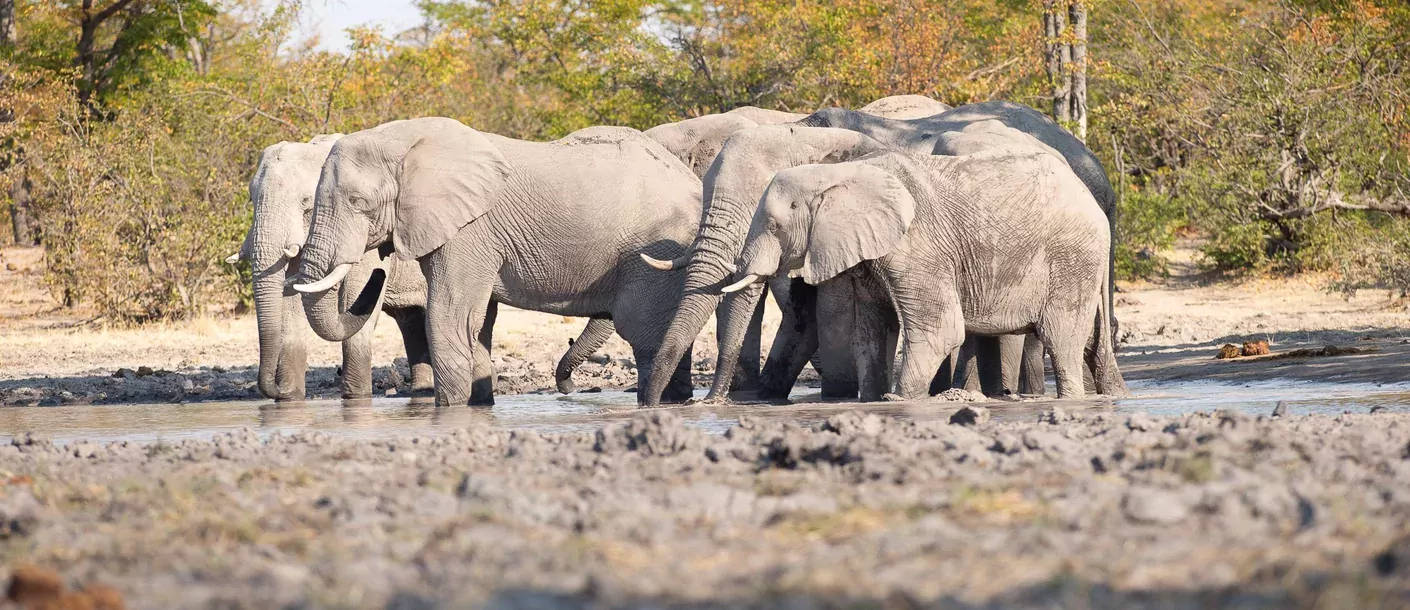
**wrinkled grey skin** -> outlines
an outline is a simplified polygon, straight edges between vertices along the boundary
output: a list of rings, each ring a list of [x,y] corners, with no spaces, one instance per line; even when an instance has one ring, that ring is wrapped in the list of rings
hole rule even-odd
[[[711,314],[716,312],[719,349],[716,376],[707,400],[723,400],[731,388],[735,367],[726,365],[738,360],[743,346],[750,346],[751,322],[760,316],[765,287],[759,284],[737,293],[723,295],[719,292],[733,272],[735,259],[742,251],[749,224],[763,192],[776,171],[803,164],[845,161],[886,149],[883,145],[856,131],[781,125],[745,129],[729,137],[708,171],[704,184],[704,217],[690,252],[678,260],[685,269],[684,292],[651,372],[657,384],[642,384],[642,395],[648,399],[661,391],[661,378],[688,349]],[[799,371],[817,349],[817,333],[789,333],[797,324],[798,309],[810,308],[814,301],[811,286],[797,299],[791,298],[787,277],[770,284],[784,312],[778,335],[793,339],[775,342],[770,362],[801,353],[796,364]],[[851,366],[828,371],[823,380],[846,385]],[[850,356],[819,360],[819,367],[826,361],[850,362]],[[851,394],[856,392],[853,380]]]
[[[858,366],[863,399],[878,399],[888,386],[900,400],[927,397],[935,371],[968,333],[986,336],[1035,332],[1051,355],[1060,398],[1082,398],[1084,361],[1093,371],[1098,393],[1127,395],[1115,362],[1105,307],[1110,234],[1105,216],[1087,188],[1062,161],[1045,152],[991,149],[965,156],[919,156],[897,152],[876,153],[859,161],[797,167],[776,173],[751,224],[738,275],[746,280],[792,273],[815,286],[850,272],[856,292],[854,342],[867,361]],[[899,378],[889,383],[891,361],[882,341],[899,330]],[[894,312],[897,328],[889,328],[888,315]],[[820,316],[818,322],[825,328],[834,321]]]
[[[367,251],[418,261],[427,279],[427,325],[438,405],[493,404],[492,374],[487,368],[494,303],[562,315],[610,319],[618,333],[632,346],[638,362],[650,362],[673,311],[683,274],[649,270],[637,254],[644,251],[665,259],[678,255],[693,234],[700,214],[700,181],[663,147],[633,129],[601,127],[585,129],[549,143],[524,142],[478,132],[449,118],[427,118],[389,123],[339,140],[323,167],[300,286],[313,330],[326,338],[342,335],[349,323],[368,314],[355,301],[373,299],[363,286],[335,281],[339,270],[356,266]],[[672,375],[670,399],[683,401],[691,393],[687,354]]]
[[[318,136],[308,143],[281,142],[265,149],[249,188],[254,209],[253,222],[238,256],[251,262],[260,352],[258,386],[263,395],[278,400],[297,400],[305,397],[306,353],[304,338],[308,327],[298,295],[284,284],[289,271],[298,272],[321,166],[341,134]],[[392,278],[382,309],[399,323],[411,366],[413,389],[431,389],[432,382],[423,321],[425,283],[416,265],[400,264],[389,271]],[[358,329],[343,341],[342,390],[343,397],[365,397],[371,394],[371,339],[374,323]]]
[[[896,95],[879,99],[859,109],[860,112],[883,118],[894,119],[913,119],[929,117],[951,109],[949,105],[943,103],[921,95]]]
[[[253,271],[255,304],[260,346],[259,389],[265,396],[278,400],[296,400],[306,397],[306,348],[304,341],[309,327],[299,295],[284,284],[290,271],[298,273],[321,168],[340,134],[317,136],[308,143],[281,142],[265,149],[249,188],[254,209],[253,222],[239,253],[231,259],[249,260]],[[349,274],[349,281],[363,285],[374,270],[381,268],[387,277],[380,308],[399,325],[411,370],[413,391],[430,390],[434,385],[426,337],[424,312],[426,284],[418,264],[411,261],[390,260],[383,266],[374,253],[368,253],[356,271]],[[374,323],[354,330],[342,343],[341,385],[343,398],[369,397],[372,391],[371,366]],[[572,390],[571,372],[609,337],[612,331],[610,320],[592,321],[563,357],[556,374],[560,389]]]
[[[765,136],[752,136],[746,146],[741,137],[753,129],[736,134],[742,141],[726,145],[716,159],[725,171],[717,177],[706,176],[706,201],[704,221],[688,256],[672,261],[672,267],[687,267],[687,292],[653,371],[670,365],[670,355],[688,346],[720,300],[704,298],[709,286],[722,287],[742,245],[763,188],[773,171],[826,158],[792,152],[785,144],[768,142]],[[842,109],[827,109],[805,118],[800,124],[843,129],[865,134],[883,146],[925,154],[934,153],[943,133],[958,131],[981,121],[995,121],[1032,136],[1075,168],[1109,215],[1114,209],[1114,194],[1100,164],[1082,143],[1032,108],[1006,102],[988,102],[956,108],[930,118],[917,120],[890,120]],[[779,277],[768,284],[782,308],[784,318],[758,380],[758,397],[768,399],[784,399],[822,340],[814,321],[815,309],[847,296],[820,294],[808,284]],[[990,381],[982,385],[993,395],[1009,389],[1026,393],[1042,393],[1041,364],[1042,352],[1036,341],[1025,350],[1022,338],[1006,337],[983,341],[982,351],[971,343],[969,353],[985,351]],[[716,314],[721,354],[749,353],[751,347],[735,348],[730,343],[748,335],[748,327],[760,310],[764,289],[755,286],[725,301]],[[845,349],[850,332],[835,329],[834,337],[843,342],[829,344],[841,351],[820,353],[813,364],[821,370],[846,371],[851,367],[828,366],[827,361],[850,362]],[[856,396],[855,384],[844,371],[839,378],[824,374],[824,396],[834,398]],[[718,367],[710,398],[722,401],[731,386],[734,369]],[[797,134],[776,130],[770,133],[782,140]],[[947,382],[936,391],[947,388],[952,377],[942,372],[937,378]],[[1030,373],[1022,378],[1029,383],[1019,384],[1020,365]],[[730,162],[730,155],[745,155],[747,161]],[[991,379],[1003,370],[1003,384]],[[772,152],[753,152],[751,148],[765,148]],[[1004,367],[993,363],[1002,356]]]
[[[1080,140],[1034,109],[1009,102],[996,101],[961,106],[931,117],[909,120],[889,120],[858,112],[835,108],[821,110],[803,120],[802,124],[850,129],[865,133],[889,146],[916,154],[962,154],[966,151],[945,148],[950,145],[941,136],[948,132],[960,132],[974,123],[993,121],[1031,136],[1064,159],[1096,199],[1107,219],[1109,233],[1114,234],[1116,197],[1105,171],[1100,162]],[[1043,394],[1041,348],[1036,340],[1021,341],[1013,336],[966,341],[957,363],[948,363],[947,370],[957,373],[955,382],[975,389],[973,360],[979,356],[979,387],[990,395],[1010,391],[1026,394]],[[762,383],[765,388],[790,387],[797,374],[776,382],[771,373],[782,368],[765,364]],[[931,388],[937,392],[949,387],[951,378],[942,371]],[[1113,288],[1114,267],[1108,266],[1108,296]],[[1114,261],[1114,248],[1108,255],[1108,261]],[[1109,301],[1105,309],[1111,315],[1111,305]]]

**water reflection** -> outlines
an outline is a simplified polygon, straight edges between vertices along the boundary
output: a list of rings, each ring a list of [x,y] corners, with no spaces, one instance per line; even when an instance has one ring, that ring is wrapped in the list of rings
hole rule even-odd
[[[247,402],[92,406],[14,407],[0,409],[0,441],[29,431],[62,442],[83,439],[102,441],[150,441],[208,437],[246,427],[267,435],[319,430],[349,437],[376,439],[414,434],[432,435],[472,426],[532,429],[547,432],[591,431],[608,422],[628,420],[635,412],[635,394],[617,391],[569,395],[535,394],[498,397],[496,406],[438,408],[430,397],[288,402]],[[998,420],[1028,420],[1056,404],[1070,411],[1089,409],[1169,415],[1223,408],[1268,414],[1279,401],[1286,401],[1292,414],[1366,412],[1375,406],[1410,413],[1410,386],[1313,382],[1271,381],[1245,384],[1190,382],[1157,384],[1137,382],[1130,384],[1137,397],[1115,401],[1104,399],[1060,402],[1050,398],[997,400],[986,403]],[[817,390],[805,389],[793,393],[793,404],[698,405],[672,408],[690,423],[713,433],[722,433],[743,415],[808,424],[854,408],[919,421],[948,418],[959,405],[955,403],[820,403]]]

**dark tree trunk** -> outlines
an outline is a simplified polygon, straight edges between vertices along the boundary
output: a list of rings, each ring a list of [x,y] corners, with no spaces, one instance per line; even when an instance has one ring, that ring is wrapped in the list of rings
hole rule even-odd
[[[0,0],[0,49],[9,49],[16,43],[18,34],[17,29],[15,9],[15,0]]]
[[[1086,54],[1087,32],[1087,0],[1074,0],[1069,8],[1069,21],[1071,25],[1071,48],[1070,52],[1071,66],[1069,70],[1071,77],[1070,104],[1071,120],[1075,123],[1077,137],[1085,142],[1087,131],[1087,93]]]
[[[1044,0],[1045,50],[1047,62],[1047,70],[1052,89],[1053,117],[1061,124],[1065,125],[1071,121],[1071,100],[1072,78],[1068,67],[1071,61],[1071,47],[1066,43],[1067,25],[1067,17],[1066,0]]]
[[[11,201],[10,213],[12,224],[13,237],[15,245],[28,246],[36,245],[37,239],[34,221],[30,212],[30,196],[31,184],[26,171],[22,171],[13,184],[10,191]]]

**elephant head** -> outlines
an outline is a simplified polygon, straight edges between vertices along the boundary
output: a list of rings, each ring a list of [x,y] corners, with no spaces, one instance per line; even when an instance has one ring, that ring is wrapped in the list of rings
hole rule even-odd
[[[922,95],[896,95],[878,99],[861,108],[860,112],[880,117],[892,119],[912,119],[928,117],[947,111],[952,107]]]
[[[769,182],[777,170],[810,163],[835,163],[850,160],[884,149],[879,143],[855,131],[787,125],[761,126],[737,132],[728,138],[705,176],[703,194],[704,204],[702,226],[686,254],[667,262],[644,257],[656,269],[686,268],[684,294],[656,357],[646,397],[658,397],[673,367],[723,300],[717,319],[720,347],[716,383],[717,392],[725,390],[753,311],[763,293],[761,288],[726,297],[718,291],[734,271],[734,261],[742,251],[752,217]]]
[[[887,256],[903,239],[916,213],[915,201],[900,179],[876,164],[862,162],[830,165],[807,165],[778,172],[768,187],[751,225],[749,235],[738,265],[742,279],[724,288],[725,292],[736,292],[764,279],[783,273],[795,274],[814,285],[826,281],[863,262]]]
[[[678,158],[698,177],[703,178],[727,138],[736,132],[759,125],[755,122],[739,114],[712,114],[657,126],[642,132],[648,137],[656,141]]]
[[[264,149],[248,190],[254,207],[253,222],[239,253],[229,258],[228,262],[244,259],[251,264],[260,353],[258,387],[263,395],[277,400],[298,399],[304,396],[306,365],[302,308],[297,294],[285,287],[286,276],[298,270],[321,167],[340,134],[317,136],[308,143],[281,142]]]
[[[335,145],[322,169],[301,276],[295,289],[304,293],[304,306],[313,330],[326,340],[343,341],[355,333],[376,310],[386,283],[385,261],[392,253],[405,260],[418,259],[438,249],[464,226],[487,212],[509,172],[508,162],[484,134],[448,118],[423,118],[390,123],[346,136]]]

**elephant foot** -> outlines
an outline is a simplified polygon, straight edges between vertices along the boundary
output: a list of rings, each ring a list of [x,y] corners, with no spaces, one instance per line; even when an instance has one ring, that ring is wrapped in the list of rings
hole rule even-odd
[[[882,396],[881,400],[885,402],[906,402],[907,399],[897,394],[893,393],[887,393]]]
[[[682,403],[687,406],[703,405],[708,406],[722,406],[735,404],[730,398],[719,396],[709,396],[702,398],[691,398]]]
[[[823,400],[830,401],[856,401],[859,395],[859,385],[856,381],[830,382],[824,379],[821,389],[821,395]]]

